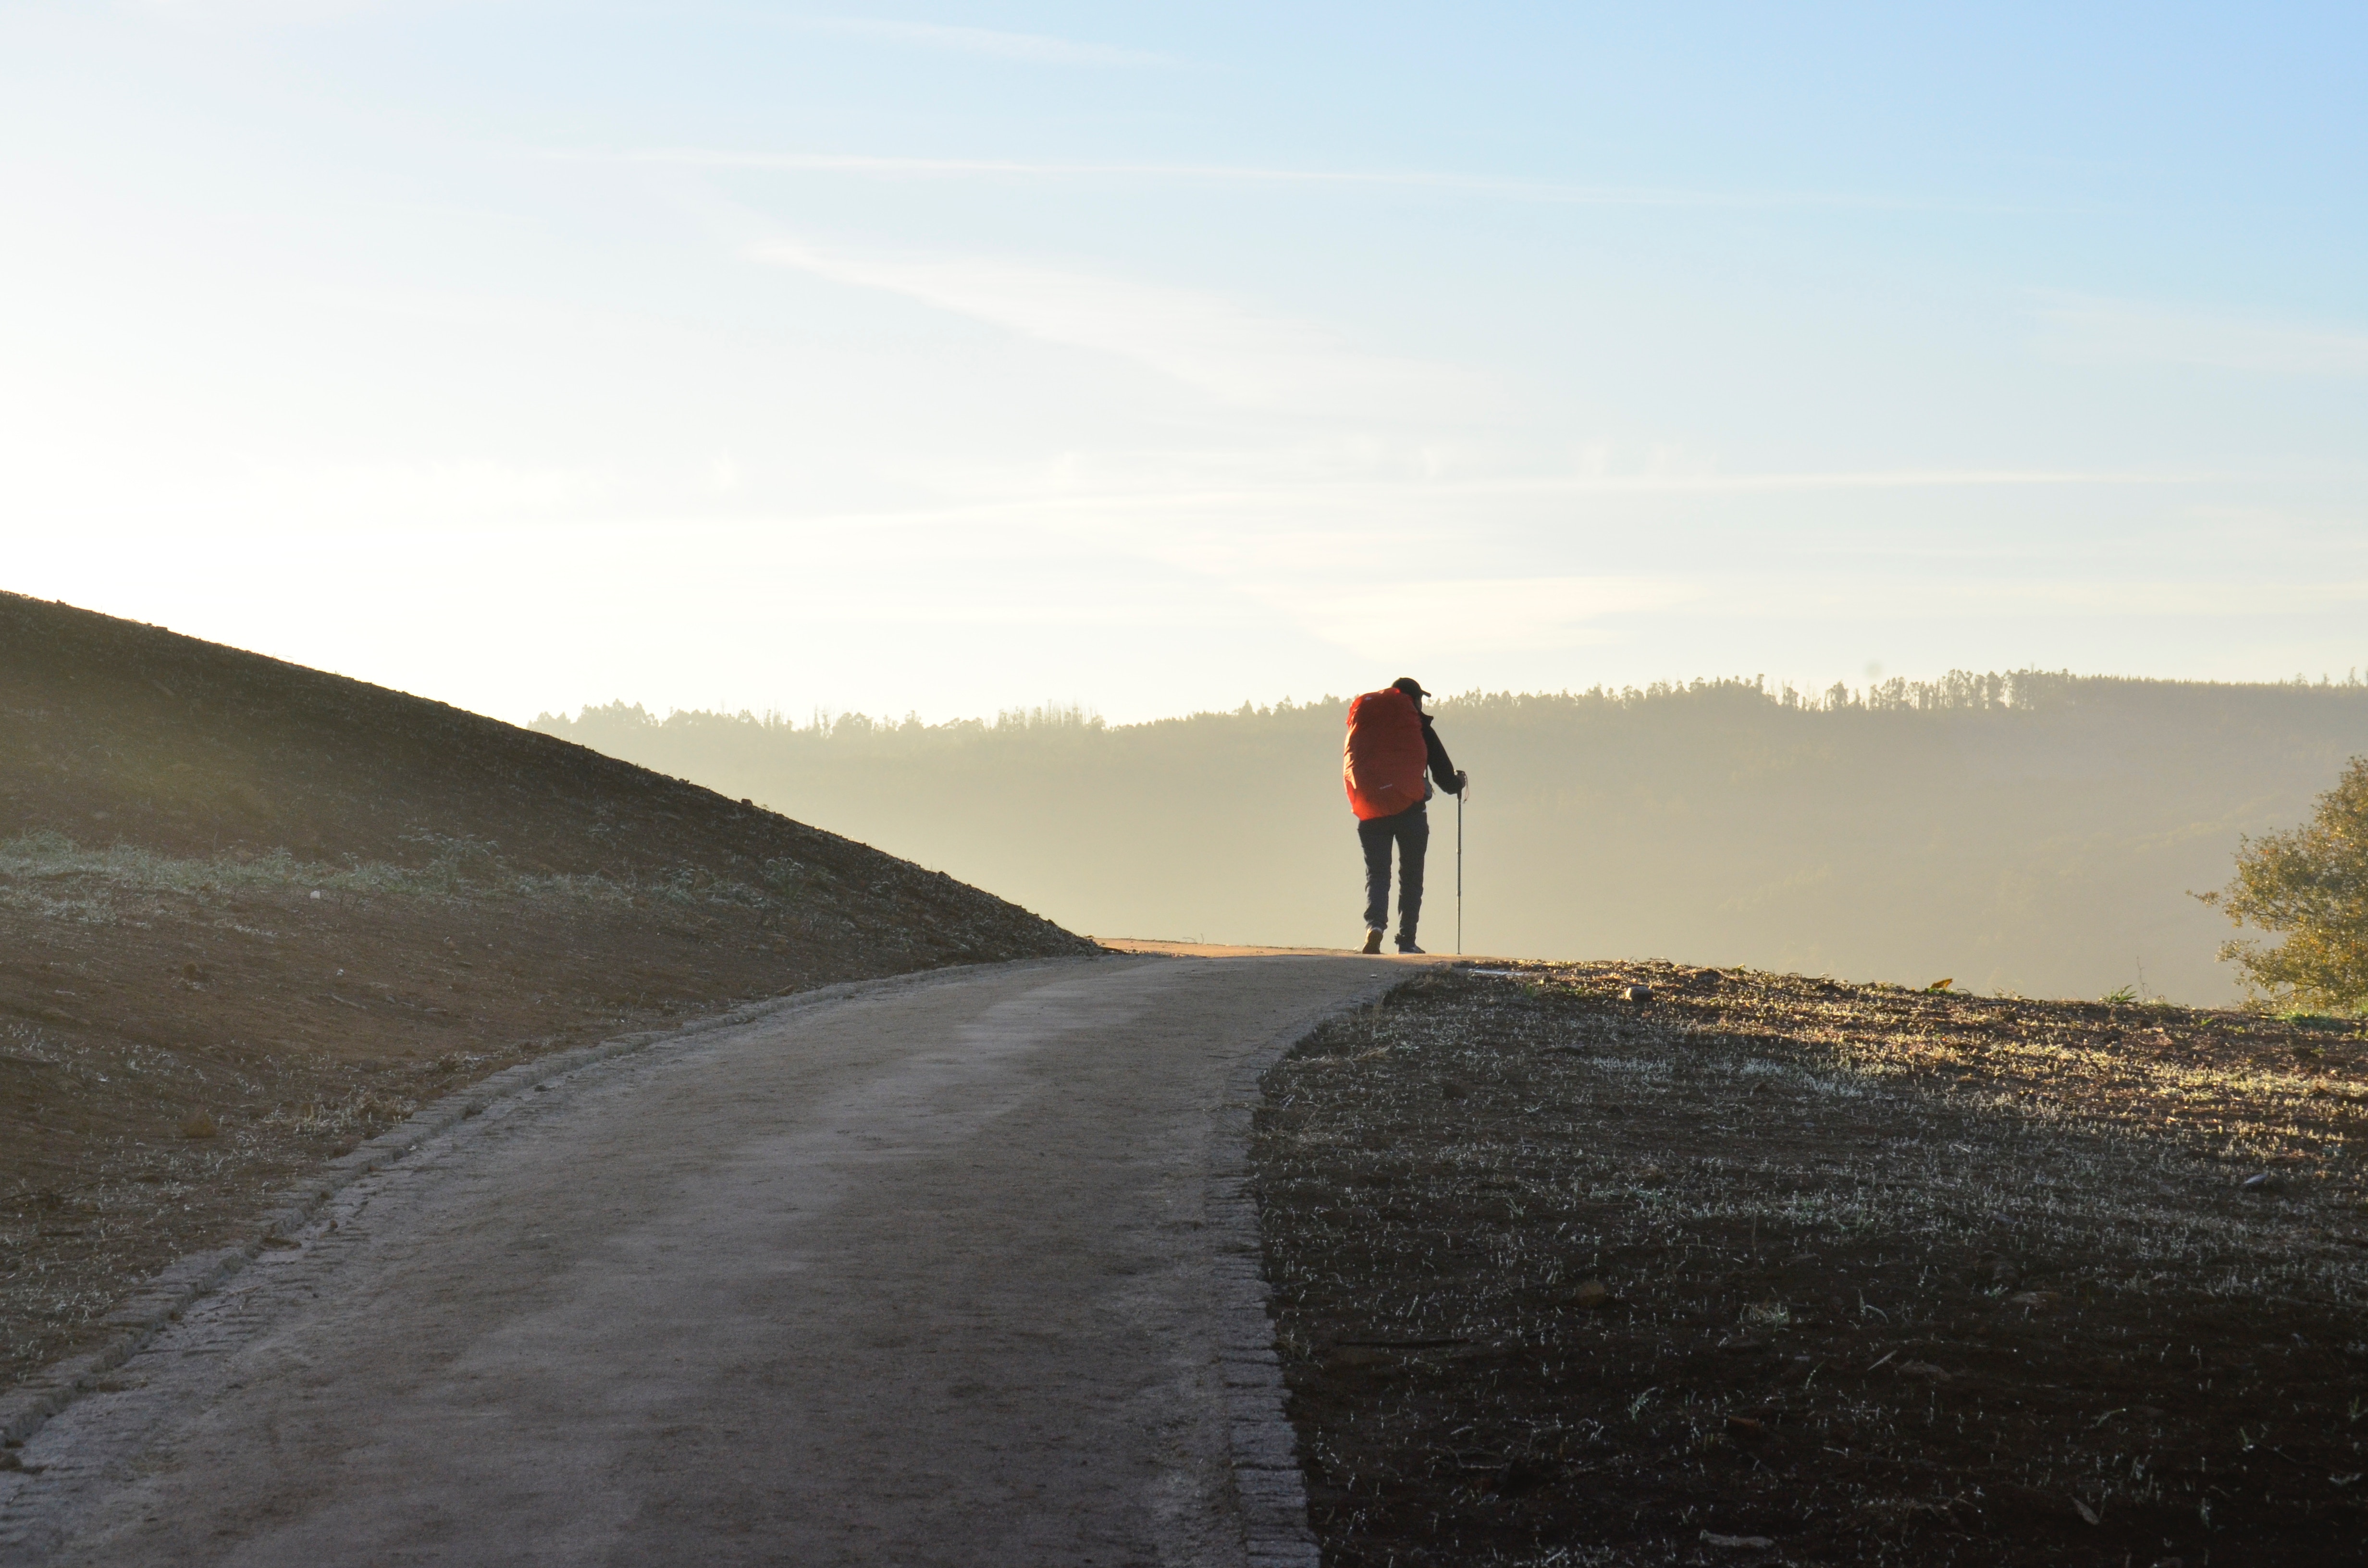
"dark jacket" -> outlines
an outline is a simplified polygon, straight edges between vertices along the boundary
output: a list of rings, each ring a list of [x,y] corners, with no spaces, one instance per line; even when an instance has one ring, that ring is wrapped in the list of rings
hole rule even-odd
[[[1419,715],[1426,746],[1428,767],[1437,792],[1454,794],[1456,770],[1443,744],[1436,734],[1431,715]]]

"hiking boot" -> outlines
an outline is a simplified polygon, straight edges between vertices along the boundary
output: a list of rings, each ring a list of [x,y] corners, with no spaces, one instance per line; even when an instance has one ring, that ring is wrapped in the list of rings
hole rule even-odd
[[[1396,944],[1396,951],[1403,955],[1423,955],[1424,951],[1410,939],[1402,937]]]
[[[1361,951],[1365,955],[1378,955],[1381,951],[1384,932],[1383,928],[1369,926]]]

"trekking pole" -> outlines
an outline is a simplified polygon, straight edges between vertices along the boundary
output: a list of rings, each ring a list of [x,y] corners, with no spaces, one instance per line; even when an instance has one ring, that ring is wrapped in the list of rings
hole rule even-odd
[[[1460,790],[1458,793],[1457,851],[1456,890],[1457,897],[1457,954],[1460,958],[1463,953],[1463,815],[1465,792]]]

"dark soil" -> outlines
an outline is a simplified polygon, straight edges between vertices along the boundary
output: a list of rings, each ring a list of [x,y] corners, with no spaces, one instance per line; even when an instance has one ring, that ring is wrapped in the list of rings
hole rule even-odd
[[[62,606],[0,595],[0,1386],[90,1341],[97,1320],[128,1288],[183,1253],[239,1238],[269,1191],[440,1095],[534,1054],[766,995],[937,965],[1095,951],[1091,944],[993,896],[797,822],[557,740],[409,696]]]
[[[1946,994],[1656,965],[1519,965],[1508,975],[1438,971],[1310,1040],[1270,1074],[1255,1151],[1277,1318],[1316,1526],[1328,1564],[1614,1563],[2361,1563],[2368,1551],[2368,1222],[2360,1161],[2368,1052],[2356,1023]]]

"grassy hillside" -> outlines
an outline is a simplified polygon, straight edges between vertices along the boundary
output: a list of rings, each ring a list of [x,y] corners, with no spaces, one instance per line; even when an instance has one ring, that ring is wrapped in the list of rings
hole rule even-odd
[[[2291,824],[2368,740],[2368,687],[2153,682],[2021,673],[1803,697],[1741,681],[1614,693],[1473,696],[1436,704],[1441,735],[1475,780],[1467,818],[1467,949],[1520,956],[1635,955],[2050,995],[2096,996],[2126,986],[2197,1004],[2229,1001],[2233,983],[2213,957],[2226,923],[2185,895],[2226,883],[2238,835]],[[1360,860],[1337,776],[1343,702],[1329,700],[1114,728],[1058,712],[936,727],[846,718],[820,725],[611,706],[535,727],[751,798],[1002,890],[1083,931],[1262,942],[1347,944],[1359,936]],[[1429,946],[1453,945],[1453,805],[1436,801]]]
[[[53,604],[0,595],[0,1381],[74,1345],[126,1284],[185,1251],[223,1241],[272,1185],[402,1119],[423,1100],[537,1053],[746,998],[950,963],[1090,951],[1090,945],[1013,904],[829,833],[570,744],[402,694]]]

